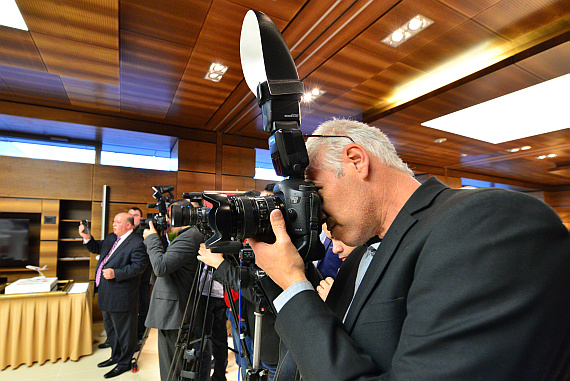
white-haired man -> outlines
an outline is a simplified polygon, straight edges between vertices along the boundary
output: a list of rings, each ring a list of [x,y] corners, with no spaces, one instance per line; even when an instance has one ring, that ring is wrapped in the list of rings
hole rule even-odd
[[[377,250],[370,250],[352,267],[342,266],[340,272],[352,272],[354,282],[334,282],[331,292],[340,286],[350,303],[339,303],[334,311],[328,308],[306,280],[303,262],[286,232],[286,224],[279,210],[271,212],[271,222],[277,239],[273,245],[250,238],[257,264],[285,291],[273,301],[278,311],[275,328],[295,360],[304,380],[550,380],[565,374],[568,365],[570,325],[570,249],[568,231],[556,213],[540,200],[524,194],[498,189],[452,190],[433,177],[421,185],[398,156],[393,146],[379,129],[350,120],[332,120],[321,125],[313,134],[330,136],[309,138],[307,145],[310,161],[305,177],[316,184],[322,204],[322,214],[333,237],[351,246],[381,241]]]

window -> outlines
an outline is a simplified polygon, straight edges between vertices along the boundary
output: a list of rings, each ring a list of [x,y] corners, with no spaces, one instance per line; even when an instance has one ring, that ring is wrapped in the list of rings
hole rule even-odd
[[[94,146],[79,144],[74,144],[63,141],[47,141],[0,136],[0,155],[5,156],[20,157],[36,159],[55,160],[60,161],[95,164],[96,151]]]
[[[262,149],[256,148],[256,163],[255,174],[254,178],[261,180],[269,180],[280,181],[285,179],[284,177],[278,176],[275,172],[271,158],[270,151],[267,149]]]
[[[171,171],[177,171],[178,167],[177,160],[170,158],[170,151],[166,151],[114,145],[108,144],[103,144],[101,154],[101,165],[120,166],[147,169]]]

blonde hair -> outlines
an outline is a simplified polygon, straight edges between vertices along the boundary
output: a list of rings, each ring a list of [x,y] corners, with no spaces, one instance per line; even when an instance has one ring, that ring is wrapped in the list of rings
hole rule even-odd
[[[414,176],[413,172],[402,160],[398,155],[394,147],[387,137],[380,129],[373,127],[361,122],[345,119],[333,119],[323,123],[312,133],[315,135],[332,135],[340,137],[325,138],[313,137],[308,139],[306,145],[310,161],[310,163],[314,163],[317,155],[320,153],[319,160],[319,168],[330,170],[340,175],[342,174],[341,162],[342,154],[345,146],[351,143],[349,137],[357,144],[361,146],[370,154],[374,156],[387,166],[398,170],[408,174]]]

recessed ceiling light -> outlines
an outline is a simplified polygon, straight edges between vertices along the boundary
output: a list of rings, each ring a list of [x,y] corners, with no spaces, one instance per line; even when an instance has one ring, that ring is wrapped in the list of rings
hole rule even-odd
[[[204,77],[204,79],[211,80],[209,81],[219,82],[222,78],[225,73],[228,69],[228,66],[218,63],[212,63],[209,68],[209,69]]]
[[[319,88],[315,88],[310,91],[305,93],[303,96],[303,101],[306,102],[310,102],[315,100],[321,96],[326,93],[326,91],[318,89]]]
[[[0,25],[23,30],[28,31],[28,28],[25,22],[15,1],[16,0],[2,0],[0,3]]]
[[[568,128],[568,99],[567,94],[570,87],[570,73],[562,76],[500,97],[432,120],[422,123],[422,125],[428,127],[495,144]]]
[[[522,147],[518,147],[505,150],[508,152],[514,153],[515,152],[521,151],[528,150],[532,148],[531,146],[524,146]]]
[[[382,42],[390,46],[394,47],[398,46],[433,23],[433,21],[429,19],[424,16],[418,14],[413,18],[400,27],[382,40]]]
[[[445,138],[437,138],[439,139],[435,139],[434,142],[435,143],[442,143],[448,140]]]

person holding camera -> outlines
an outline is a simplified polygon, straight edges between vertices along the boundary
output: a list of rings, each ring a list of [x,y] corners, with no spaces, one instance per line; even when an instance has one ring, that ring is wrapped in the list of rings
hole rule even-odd
[[[96,268],[95,283],[98,294],[98,304],[103,316],[104,325],[108,340],[112,351],[111,358],[98,364],[98,368],[116,365],[113,369],[104,375],[105,378],[112,378],[130,370],[132,357],[136,349],[136,337],[140,278],[148,266],[148,257],[141,238],[133,232],[134,225],[132,216],[127,213],[119,213],[113,219],[113,233],[109,234],[103,241],[94,240],[92,236],[85,232],[85,226],[81,223],[78,230],[88,251],[100,255]]]
[[[199,268],[197,257],[200,244],[204,240],[204,236],[195,227],[187,226],[170,228],[177,236],[166,249],[151,220],[148,228],[143,231],[144,241],[156,279],[152,293],[149,310],[145,324],[148,328],[158,328],[158,345],[160,376],[162,381],[167,381],[171,363],[173,362],[178,331],[181,326],[194,277]],[[172,205],[189,206],[190,202],[186,200],[173,201]],[[174,371],[179,372],[179,368]]]
[[[393,146],[379,129],[356,121],[334,119],[321,125],[314,133],[307,143],[310,161],[305,178],[317,185],[322,214],[333,237],[351,246],[366,244],[369,248],[359,261],[347,266],[348,257],[340,270],[327,299],[339,288],[347,303],[338,303],[334,311],[326,305],[305,278],[303,261],[287,233],[286,222],[280,210],[274,210],[269,217],[277,240],[270,244],[257,239],[249,239],[258,265],[284,290],[273,302],[278,311],[275,329],[297,363],[303,380],[548,380],[565,379],[569,376],[570,312],[570,240],[568,231],[554,210],[533,196],[502,189],[461,190],[449,188],[433,176],[421,185],[398,156]],[[381,241],[376,251],[369,247]],[[354,276],[344,277],[345,271]]]

